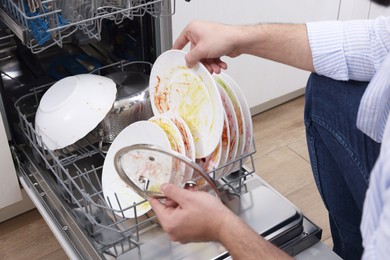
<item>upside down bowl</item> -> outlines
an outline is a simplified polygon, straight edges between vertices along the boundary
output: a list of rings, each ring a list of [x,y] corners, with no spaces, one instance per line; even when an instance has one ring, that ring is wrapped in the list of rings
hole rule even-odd
[[[35,129],[37,133],[41,137],[46,149],[52,150],[61,149],[76,142],[85,136],[95,128],[105,117],[112,107],[116,97],[117,88],[113,80],[103,76],[87,74],[78,75],[67,77],[58,81],[47,90],[40,101],[35,119]]]

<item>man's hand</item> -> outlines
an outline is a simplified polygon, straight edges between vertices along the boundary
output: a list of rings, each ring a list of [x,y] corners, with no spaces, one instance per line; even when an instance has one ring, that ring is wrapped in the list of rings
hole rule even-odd
[[[200,21],[194,21],[187,25],[175,42],[172,49],[182,49],[189,43],[191,44],[190,51],[186,56],[187,67],[193,67],[197,62],[201,61],[211,73],[220,73],[222,69],[227,69],[227,64],[220,59],[224,56],[235,57],[240,54],[235,50],[234,45],[236,35],[234,35],[235,30],[236,27],[223,24]]]
[[[180,188],[172,184],[163,184],[161,190],[165,196],[176,203],[169,203],[163,204],[156,199],[149,198],[149,201],[161,224],[164,230],[169,236],[171,240],[178,241],[182,243],[202,241],[215,241],[219,240],[220,230],[229,216],[234,214],[229,209],[225,207],[219,199],[203,191],[191,191]]]

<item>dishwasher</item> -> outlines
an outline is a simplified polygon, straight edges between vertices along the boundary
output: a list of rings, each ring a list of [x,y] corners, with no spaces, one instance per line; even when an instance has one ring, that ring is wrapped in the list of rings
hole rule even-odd
[[[175,0],[128,0],[116,1],[94,0],[72,1],[49,0],[2,0],[0,8],[1,19],[0,36],[1,50],[0,69],[2,77],[0,88],[2,106],[4,110],[5,125],[9,133],[9,142],[20,183],[36,206],[70,259],[229,259],[229,254],[223,246],[216,242],[182,244],[171,242],[162,229],[152,211],[138,217],[136,207],[143,202],[124,208],[114,209],[104,198],[101,180],[103,164],[106,154],[101,141],[94,134],[89,134],[73,145],[53,151],[41,148],[42,139],[34,129],[34,119],[39,102],[46,90],[58,80],[67,76],[82,73],[91,73],[105,76],[118,71],[131,70],[149,74],[153,63],[160,54],[171,47],[172,41],[171,17],[175,12]],[[253,156],[257,150],[253,139],[250,150],[243,156],[209,173],[220,194],[222,201],[261,235],[293,256],[319,242],[323,231],[303,215],[301,211],[257,175]],[[214,179],[215,172],[234,163],[239,165],[238,170],[220,179]],[[134,210],[134,218],[126,218],[122,212]]]

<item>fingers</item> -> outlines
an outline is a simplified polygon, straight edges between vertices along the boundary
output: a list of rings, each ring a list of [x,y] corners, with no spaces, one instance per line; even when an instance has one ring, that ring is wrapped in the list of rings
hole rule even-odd
[[[187,53],[185,57],[187,65],[190,68],[194,67],[201,59],[205,56],[199,48],[195,46],[195,47],[190,50],[191,51]]]
[[[184,30],[179,36],[174,43],[172,47],[172,49],[177,49],[181,50],[182,49],[189,43],[189,39],[186,37],[185,32]]]
[[[154,211],[158,216],[163,215],[162,213],[166,210],[166,206],[163,204],[158,200],[154,198],[148,198],[148,200]]]
[[[169,199],[166,199],[164,203],[166,207],[177,207],[178,205],[178,203],[168,198]]]
[[[218,58],[214,59],[209,59],[201,60],[202,63],[211,74],[214,73],[218,74],[222,72],[220,71],[227,69],[227,67],[228,67],[226,63],[222,61]]]
[[[219,59],[218,58],[216,62],[217,64],[221,69],[226,70],[228,67],[227,63],[226,63]]]
[[[186,194],[191,191],[189,191],[179,187],[173,184],[168,183],[161,185],[160,189],[163,194],[168,198],[176,202],[180,205],[185,201],[188,195]]]
[[[164,194],[167,198],[164,204],[162,203],[158,200],[150,197],[148,200],[155,211],[156,213],[166,211],[170,208],[174,208],[183,203],[188,196],[187,193],[190,191],[177,187],[176,185],[170,184],[163,184],[160,189]]]

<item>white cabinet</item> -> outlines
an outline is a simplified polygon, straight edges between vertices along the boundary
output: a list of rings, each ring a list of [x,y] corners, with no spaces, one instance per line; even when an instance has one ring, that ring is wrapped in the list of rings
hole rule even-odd
[[[341,0],[340,6],[339,19],[340,20],[363,19],[372,19],[382,15],[389,16],[390,14],[390,8],[381,6],[368,0]]]
[[[191,0],[191,2],[180,1],[176,1],[176,12],[172,19],[173,23],[173,40],[175,40],[185,25],[194,19],[199,19],[222,22],[232,24],[250,24],[266,22],[285,22],[300,23],[308,21],[331,20],[337,20],[340,0],[293,0],[289,1],[281,0],[266,1],[250,0],[245,1],[229,0]],[[235,79],[242,89],[252,110],[252,114],[260,112],[286,100],[303,93],[307,78],[309,73],[287,66],[255,57],[245,55],[232,59],[223,59],[228,62],[229,68],[227,72]]]
[[[16,174],[15,169],[11,155],[9,146],[2,118],[0,113],[0,169],[1,173],[0,175],[1,179],[0,184],[0,209],[15,203],[23,199],[22,198],[18,180]]]
[[[368,18],[370,9],[371,1],[367,0],[341,0],[340,7],[340,9],[338,19],[341,20],[349,20],[360,19],[364,19]]]
[[[380,6],[374,3],[371,3],[371,9],[370,7],[369,17],[370,19],[375,18],[379,16],[390,16],[390,7],[386,7]]]

